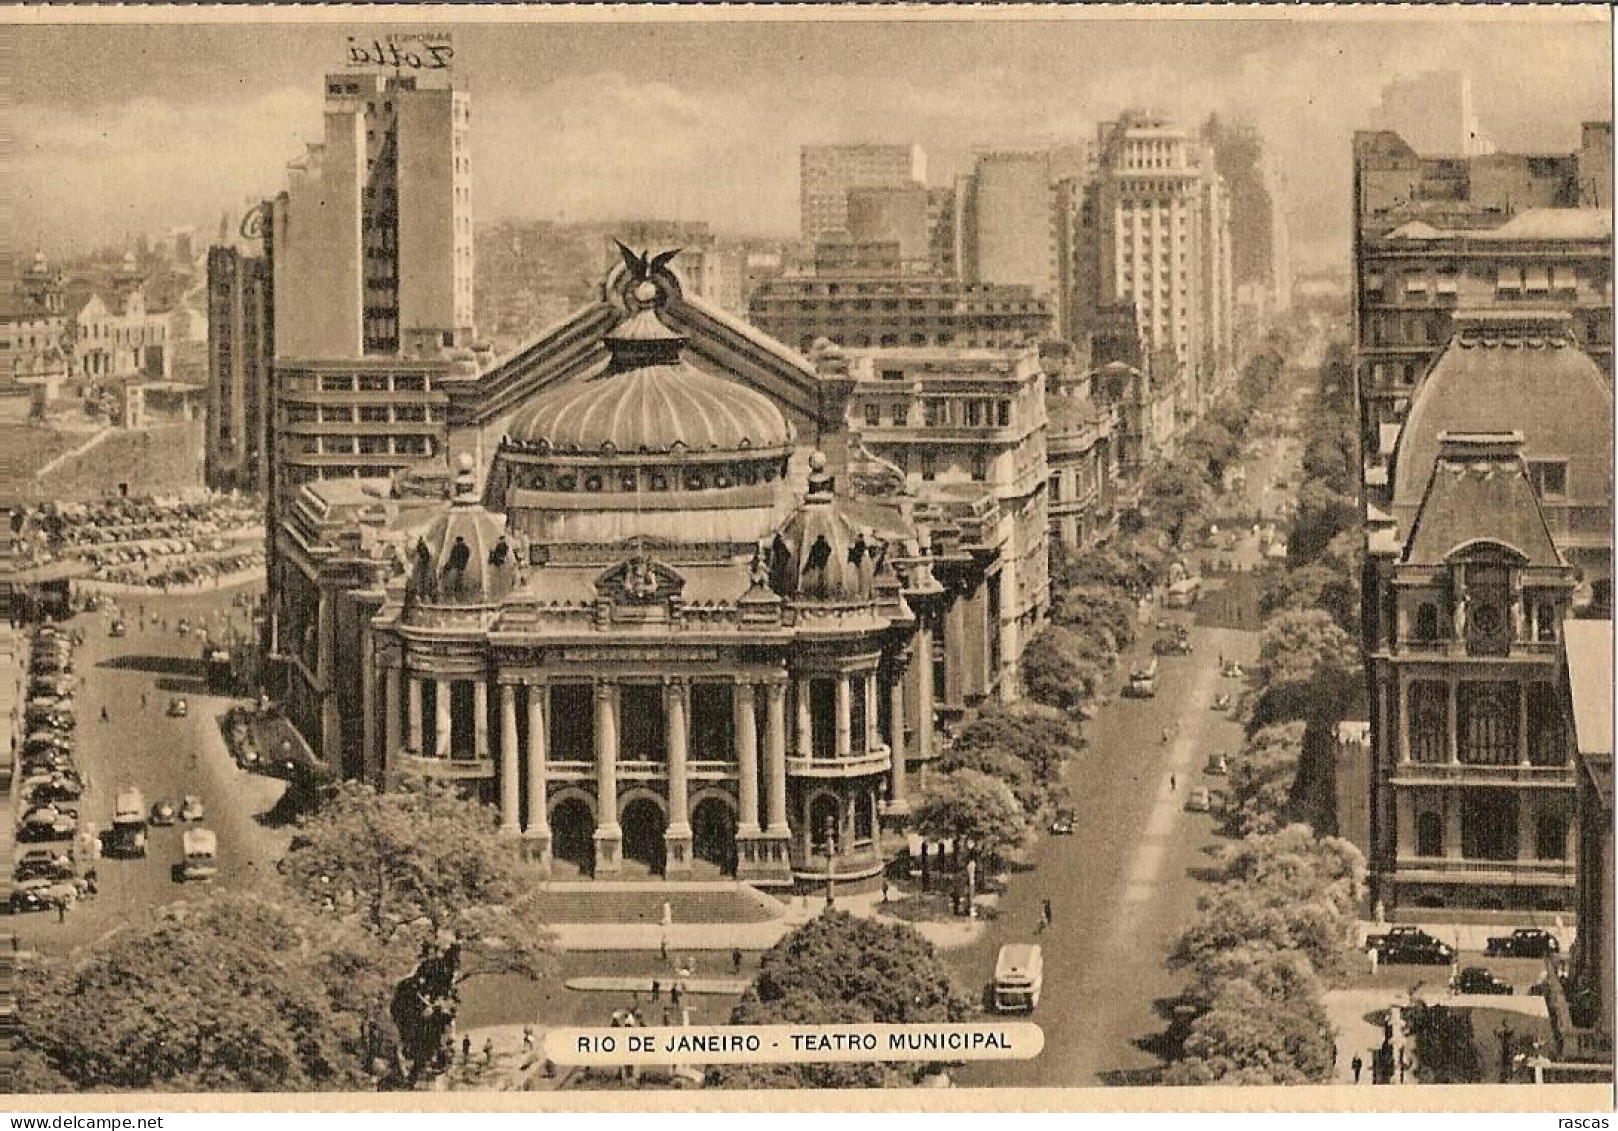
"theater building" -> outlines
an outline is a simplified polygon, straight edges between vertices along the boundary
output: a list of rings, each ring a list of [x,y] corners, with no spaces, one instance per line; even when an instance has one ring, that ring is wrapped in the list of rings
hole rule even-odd
[[[875,877],[938,749],[935,682],[944,626],[961,624],[962,684],[1013,699],[1020,638],[957,612],[1005,569],[1003,546],[955,554],[948,524],[930,525],[928,506],[901,485],[870,492],[850,467],[848,382],[684,291],[673,267],[631,255],[605,278],[599,299],[472,379],[446,388],[448,499],[383,478],[319,479],[302,484],[280,525],[272,598],[287,713],[330,769],[384,785],[410,773],[452,778],[494,808],[511,843],[552,877],[737,877],[767,886],[839,883]]]

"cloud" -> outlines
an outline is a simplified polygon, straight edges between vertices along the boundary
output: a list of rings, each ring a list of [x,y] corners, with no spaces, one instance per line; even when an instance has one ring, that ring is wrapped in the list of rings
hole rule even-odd
[[[321,96],[319,90],[284,89],[230,102],[183,102],[149,97],[86,111],[41,104],[17,106],[13,178],[18,231],[48,234],[56,241],[83,249],[137,230],[161,231],[181,223],[211,221],[228,211],[235,222],[247,201],[279,190],[286,162],[302,152],[303,140],[319,132]]]

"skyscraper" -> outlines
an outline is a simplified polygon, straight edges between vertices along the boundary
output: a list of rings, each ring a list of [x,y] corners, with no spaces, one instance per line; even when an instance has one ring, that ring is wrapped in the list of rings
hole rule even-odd
[[[848,191],[854,188],[903,187],[926,184],[926,160],[924,151],[917,145],[868,143],[864,144],[804,146],[800,158],[800,201],[802,238],[810,243],[847,236],[848,224]]]
[[[205,445],[205,480],[215,490],[261,491],[268,484],[266,417],[273,352],[270,270],[267,258],[244,255],[232,246],[214,246],[208,252],[208,406]]]
[[[370,74],[332,74],[325,79],[324,141],[310,144],[302,158],[289,166],[288,186],[275,206],[278,357],[331,360],[470,345],[473,335],[473,258],[468,93],[448,87],[424,87],[411,77]]]
[[[1028,286],[1038,298],[1056,302],[1059,288],[1057,254],[1057,196],[1051,173],[1050,155],[1043,151],[1024,152],[985,152],[978,155],[961,223],[969,230],[956,259],[964,265],[968,282]]]
[[[1181,408],[1193,413],[1230,351],[1230,268],[1229,204],[1211,152],[1181,129],[1150,113],[1134,112],[1098,127],[1099,166],[1093,229],[1094,248],[1077,250],[1097,257],[1095,300],[1099,306],[1132,303],[1149,352],[1171,354],[1191,386]]]
[[[1371,112],[1369,125],[1373,129],[1397,132],[1418,152],[1440,156],[1480,157],[1495,152],[1495,145],[1482,131],[1474,108],[1469,75],[1454,71],[1433,71],[1395,79],[1384,86],[1379,103]]]

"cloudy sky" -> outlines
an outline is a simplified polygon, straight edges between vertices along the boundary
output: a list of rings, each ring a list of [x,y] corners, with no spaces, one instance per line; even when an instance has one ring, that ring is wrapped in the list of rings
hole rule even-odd
[[[732,231],[790,235],[797,230],[797,150],[805,143],[860,140],[917,141],[928,151],[931,179],[942,184],[968,164],[972,147],[1037,145],[1094,137],[1094,124],[1133,104],[1161,108],[1191,125],[1212,111],[1258,125],[1284,166],[1295,242],[1304,259],[1346,256],[1350,134],[1365,123],[1388,79],[1439,68],[1468,73],[1482,126],[1505,149],[1553,152],[1576,148],[1581,120],[1610,117],[1612,71],[1608,23],[1542,9],[1513,16],[1453,10],[1409,18],[1288,20],[1196,10],[1177,20],[1007,19],[991,22],[871,20],[869,8],[855,19],[754,22],[434,24],[454,31],[457,82],[473,91],[474,202],[479,218],[603,219],[630,216],[705,219]],[[280,188],[285,163],[320,135],[320,78],[344,66],[348,36],[407,28],[399,19],[363,24],[32,26],[18,28],[10,57],[15,227],[48,249],[72,250],[192,223],[211,236],[221,215]]]

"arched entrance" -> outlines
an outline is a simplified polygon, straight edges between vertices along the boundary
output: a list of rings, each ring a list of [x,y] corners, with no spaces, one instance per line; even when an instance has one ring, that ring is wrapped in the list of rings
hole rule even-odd
[[[734,876],[737,864],[736,843],[737,824],[733,810],[726,802],[716,797],[710,796],[699,801],[692,812],[692,855],[699,868],[705,865],[723,875]]]
[[[622,853],[625,865],[638,864],[653,874],[663,874],[665,867],[665,848],[664,837],[667,821],[661,806],[649,798],[642,797],[630,801],[623,807],[621,820],[622,836]]]
[[[583,875],[592,875],[594,868],[594,835],[596,823],[589,804],[577,797],[561,799],[552,807],[550,817],[552,840],[551,850],[553,861],[570,865]]]

